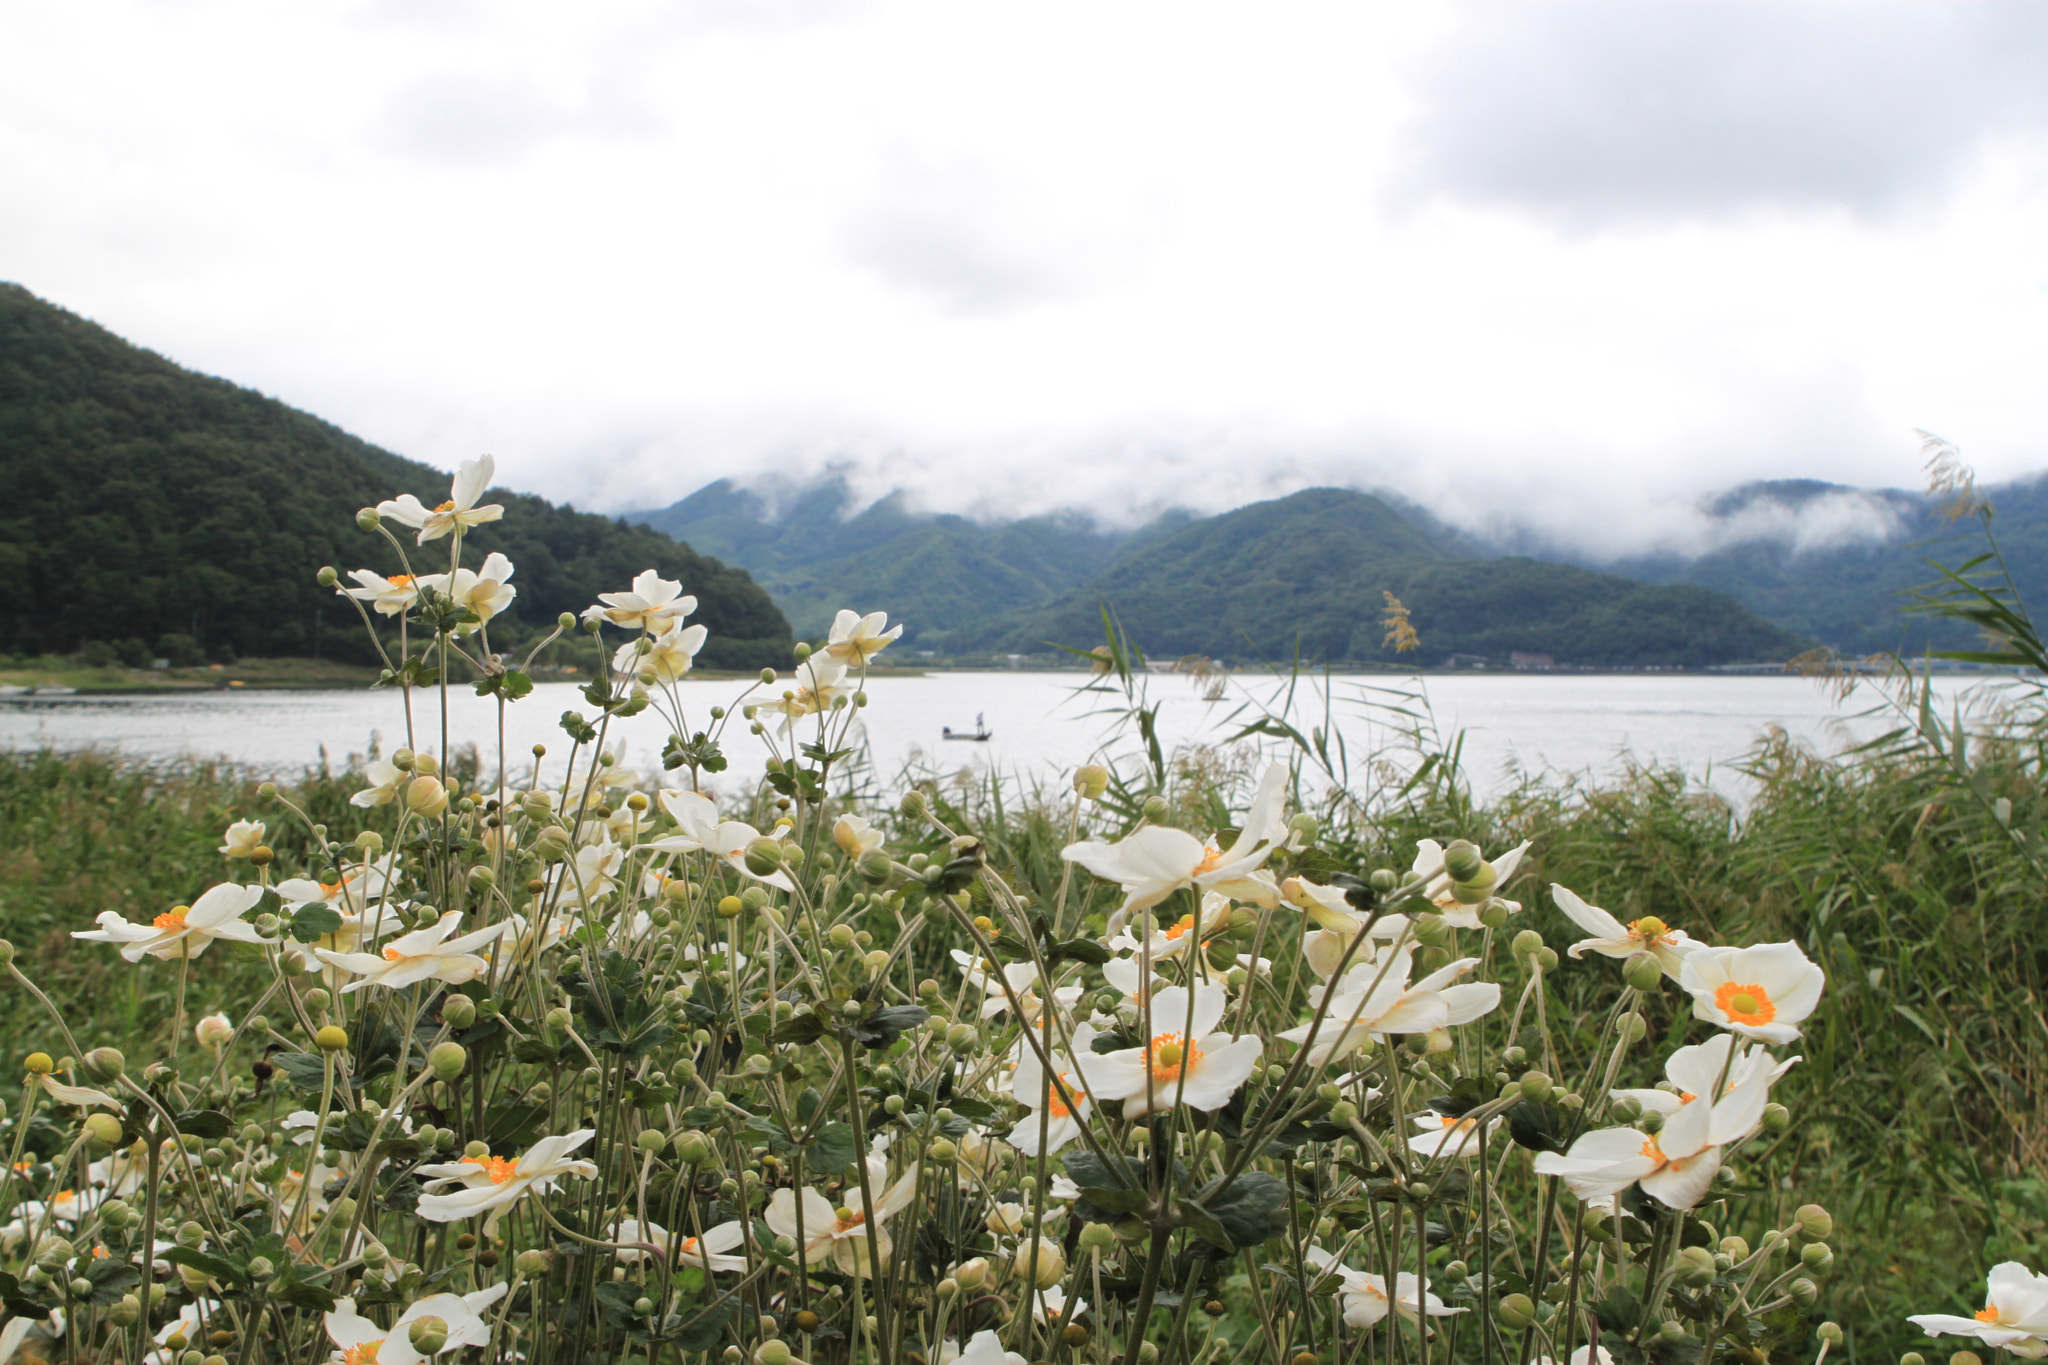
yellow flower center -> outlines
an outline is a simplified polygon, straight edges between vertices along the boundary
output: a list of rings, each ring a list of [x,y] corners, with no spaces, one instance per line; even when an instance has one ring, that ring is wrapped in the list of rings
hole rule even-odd
[[[1775,1017],[1776,1010],[1767,990],[1761,985],[1724,982],[1717,988],[1715,998],[1717,1007],[1733,1022],[1754,1026],[1769,1024]]]
[[[395,575],[386,580],[394,588],[403,588],[410,587],[416,580],[414,575]]]
[[[1153,1036],[1148,1049],[1152,1077],[1156,1083],[1166,1084],[1178,1081],[1185,1070],[1191,1068],[1201,1060],[1203,1052],[1191,1043],[1185,1043],[1179,1033],[1169,1032]]]
[[[1170,940],[1178,940],[1191,931],[1194,926],[1195,920],[1193,915],[1189,914],[1181,918],[1177,923],[1165,930],[1165,936]]]
[[[179,905],[153,919],[153,924],[157,929],[168,932],[183,931],[186,927],[186,920],[190,906]]]
[[[1639,1151],[1640,1155],[1656,1162],[1661,1166],[1669,1163],[1669,1158],[1662,1150],[1654,1137],[1646,1137]]]
[[[1628,926],[1631,936],[1648,943],[1654,943],[1670,931],[1669,926],[1659,918],[1652,916],[1639,919]]]
[[[1986,1324],[1998,1322],[2001,1315],[1994,1305],[1987,1304],[1983,1309],[1977,1311],[1974,1315],[1975,1320]]]
[[[383,1338],[348,1348],[343,1355],[343,1365],[375,1365]]]
[[[1476,1120],[1468,1118],[1456,1118],[1449,1116],[1440,1116],[1441,1125],[1447,1129],[1456,1128],[1468,1130],[1476,1126]]]
[[[516,1159],[492,1156],[464,1158],[466,1164],[472,1164],[478,1166],[482,1172],[488,1176],[492,1183],[501,1185],[516,1177],[518,1164]]]
[[[1205,845],[1205,854],[1191,875],[1200,876],[1212,871],[1219,865],[1223,858],[1223,851],[1214,843]]]
[[[866,1218],[865,1211],[855,1211],[850,1208],[844,1207],[836,1211],[836,1230],[842,1234],[864,1225]]]
[[[1086,1095],[1073,1085],[1067,1073],[1058,1073],[1058,1083],[1049,1089],[1047,1108],[1050,1115],[1056,1118],[1066,1118],[1072,1116],[1075,1108],[1086,1099]],[[1067,1087],[1063,1093],[1061,1086]]]
[[[445,502],[434,509],[436,513],[447,513],[455,510],[456,504],[452,499]]]
[[[381,951],[383,956],[387,961],[394,962],[400,961],[403,955],[394,947],[387,947]]]

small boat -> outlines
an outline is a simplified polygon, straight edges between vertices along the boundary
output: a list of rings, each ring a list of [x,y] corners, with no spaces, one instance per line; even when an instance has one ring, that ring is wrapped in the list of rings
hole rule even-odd
[[[992,737],[992,731],[987,728],[983,714],[978,713],[976,728],[973,732],[955,732],[949,727],[942,727],[942,739],[949,741],[985,742]]]

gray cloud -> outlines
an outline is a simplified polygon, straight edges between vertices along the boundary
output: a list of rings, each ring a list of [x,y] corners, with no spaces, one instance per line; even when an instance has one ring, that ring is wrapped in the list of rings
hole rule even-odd
[[[1443,192],[1467,200],[1522,205],[1582,227],[1635,219],[1710,218],[1761,208],[1838,209],[1880,218],[1942,199],[1988,145],[2004,136],[2040,134],[2048,124],[2048,6],[2021,0],[1945,5],[1827,0],[1506,0],[1482,0],[1462,27],[1422,61],[1411,85],[1421,107],[1406,129],[1396,198]]]
[[[448,167],[484,167],[517,164],[550,140],[570,137],[613,138],[655,135],[663,130],[662,120],[610,81],[592,81],[592,92],[578,104],[565,103],[535,81],[517,73],[447,70],[420,77],[395,91],[378,114],[369,132],[369,141],[377,148]]]
[[[894,288],[921,297],[952,316],[990,316],[1087,294],[1141,253],[1140,232],[1128,226],[1047,223],[1041,216],[1042,204],[1022,185],[984,161],[962,157],[941,161],[899,148],[886,155],[871,193],[840,222],[840,245],[847,258]]]

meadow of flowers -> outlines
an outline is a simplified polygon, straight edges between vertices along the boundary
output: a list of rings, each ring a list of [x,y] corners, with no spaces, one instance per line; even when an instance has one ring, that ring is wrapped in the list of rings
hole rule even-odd
[[[47,1034],[4,1118],[13,1176],[0,1203],[0,1358],[175,1362],[655,1361],[862,1362],[1691,1362],[1824,1359],[1843,1333],[1811,1312],[1833,1267],[1832,1218],[1771,1164],[1797,1117],[1771,1099],[1830,983],[1796,942],[1714,943],[1710,925],[1619,918],[1562,886],[1525,886],[1525,844],[1491,855],[1446,827],[1398,867],[1349,866],[1324,843],[1286,762],[1252,771],[1235,808],[1188,830],[1161,797],[1123,803],[1115,773],[1083,767],[1058,805],[1065,873],[1041,894],[940,790],[916,788],[890,809],[854,808],[837,779],[854,752],[868,665],[899,633],[882,613],[841,612],[827,639],[722,699],[689,674],[706,637],[683,585],[646,573],[557,628],[606,638],[608,660],[554,746],[457,776],[435,698],[458,685],[520,705],[531,661],[493,653],[489,623],[516,598],[514,565],[487,552],[489,461],[466,463],[440,508],[402,497],[358,517],[389,570],[321,571],[376,638],[407,744],[369,766],[359,831],[319,824],[278,790],[223,831],[218,876],[147,919],[106,911],[72,938],[174,982],[179,1019],[165,1055],[125,1058],[0,947],[18,1002]],[[2048,1280],[2002,1264],[1982,1314],[1914,1321],[2030,1358],[2048,1353]],[[629,771],[606,737],[611,719],[653,709],[671,728],[659,771]],[[186,1018],[185,1001],[232,954],[262,967],[235,1008]],[[734,724],[766,737],[775,754],[761,774],[731,772],[720,742]],[[1584,933],[1560,952],[1516,919],[1540,896]],[[274,877],[276,831],[298,824],[317,875]]]

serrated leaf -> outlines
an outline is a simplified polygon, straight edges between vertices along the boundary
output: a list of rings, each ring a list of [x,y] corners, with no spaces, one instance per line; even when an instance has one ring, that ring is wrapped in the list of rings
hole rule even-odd
[[[923,1006],[913,1005],[899,1005],[880,1009],[851,1025],[847,1031],[853,1039],[872,1050],[887,1047],[907,1030],[921,1024],[930,1017],[930,1011]]]
[[[341,915],[329,906],[318,904],[306,904],[297,909],[292,916],[290,926],[290,937],[301,943],[311,943],[338,930],[343,922]]]
[[[1097,940],[1084,937],[1076,937],[1053,944],[1046,951],[1045,955],[1049,966],[1063,960],[1069,960],[1097,966],[1107,963],[1112,957],[1110,950]]]
[[[178,1132],[195,1136],[205,1140],[217,1140],[228,1136],[235,1131],[235,1125],[228,1115],[211,1109],[179,1113],[173,1121]]]
[[[289,1082],[300,1089],[316,1094],[322,1092],[325,1075],[325,1060],[321,1057],[313,1054],[280,1052],[271,1054],[266,1060]]]
[[[769,1042],[777,1044],[807,1045],[823,1037],[826,1031],[824,1020],[813,1011],[794,1015],[774,1028],[769,1035]]]
[[[1523,1100],[1510,1108],[1507,1113],[1510,1136],[1517,1145],[1539,1152],[1564,1152],[1567,1146],[1563,1136],[1568,1126],[1562,1111],[1549,1102]]]
[[[1183,1199],[1176,1209],[1176,1218],[1179,1223],[1206,1241],[1224,1251],[1235,1251],[1230,1234],[1221,1221],[1195,1201]]]
[[[1226,1250],[1235,1250],[1261,1243],[1286,1229],[1287,1186],[1280,1179],[1265,1172],[1246,1172],[1240,1174],[1226,1186],[1220,1180],[1204,1188],[1194,1201],[1219,1224],[1227,1239],[1216,1244]]]

